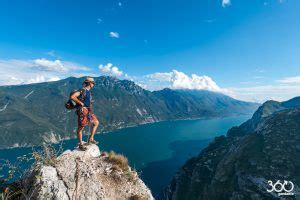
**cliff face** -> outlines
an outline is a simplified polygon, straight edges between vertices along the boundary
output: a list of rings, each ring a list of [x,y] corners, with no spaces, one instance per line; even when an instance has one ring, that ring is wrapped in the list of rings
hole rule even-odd
[[[100,152],[98,146],[89,144],[87,152],[76,150],[72,151],[68,150],[58,157],[54,166],[42,166],[33,171],[25,181],[25,194],[33,199],[50,199],[65,200],[69,199],[110,200],[142,199],[149,200],[153,199],[151,192],[138,176],[137,173],[128,166],[121,166],[117,160],[110,159],[109,156],[100,156]]]
[[[274,102],[268,102],[261,106],[251,119],[240,126],[230,130],[226,136],[217,137],[213,142],[196,157],[189,160],[178,172],[165,192],[164,199],[178,199],[182,200],[205,199],[278,199],[282,198],[293,199],[300,199],[300,139],[300,107],[286,106],[282,103]],[[271,188],[268,181],[272,181],[274,183],[279,180],[282,184],[284,180],[290,181],[294,184],[293,195],[287,196],[279,196],[279,193],[275,191],[271,192],[266,191]],[[289,185],[288,190],[293,186]]]

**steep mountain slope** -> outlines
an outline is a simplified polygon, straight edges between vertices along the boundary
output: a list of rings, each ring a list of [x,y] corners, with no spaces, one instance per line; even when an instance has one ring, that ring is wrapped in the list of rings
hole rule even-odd
[[[268,181],[270,180],[274,183],[279,179],[282,184],[284,180],[291,181],[294,185],[293,195],[286,197],[290,199],[300,198],[300,173],[299,169],[300,165],[300,116],[299,97],[282,103],[269,101],[262,105],[255,113],[252,118],[240,126],[229,130],[227,136],[218,137],[205,149],[196,157],[191,159],[182,167],[174,178],[165,194],[164,199],[178,199],[182,200],[186,199],[190,200],[197,199],[275,199],[280,198],[276,192],[266,192],[270,187]],[[287,188],[291,188],[290,184]]]
[[[295,107],[300,106],[300,97],[296,97],[294,98],[283,102],[279,102],[271,100],[266,102],[261,106],[258,109],[254,114],[252,118],[238,127],[234,127],[229,130],[227,134],[227,135],[232,136],[240,136],[251,133],[256,131],[256,129],[260,127],[260,124],[264,121],[263,119],[271,115],[272,114],[282,110]]]
[[[238,101],[222,94],[205,91],[189,91],[164,89],[160,91],[152,92],[143,89],[131,81],[102,76],[95,78],[96,85],[93,91],[95,101],[93,109],[100,121],[99,132],[113,130],[119,128],[132,126],[140,124],[165,120],[196,118],[215,117],[219,117],[244,114],[250,114],[257,108],[258,104]],[[71,77],[66,79],[54,82],[15,86],[4,86],[0,87],[0,130],[2,134],[0,136],[0,148],[4,148],[16,146],[37,145],[41,144],[43,141],[56,142],[62,139],[71,138],[75,138],[76,122],[76,116],[73,110],[69,111],[64,108],[64,103],[68,98],[69,94],[72,90],[81,88],[83,78],[77,78]]]
[[[167,88],[162,90],[152,92],[157,96],[165,102],[167,108],[174,113],[175,116],[180,117],[180,116],[185,118],[188,117],[210,116],[223,117],[221,116],[239,115],[253,113],[258,106],[258,104],[249,105],[249,102],[245,102],[237,100],[223,94],[219,93],[212,92],[205,90],[172,90]]]

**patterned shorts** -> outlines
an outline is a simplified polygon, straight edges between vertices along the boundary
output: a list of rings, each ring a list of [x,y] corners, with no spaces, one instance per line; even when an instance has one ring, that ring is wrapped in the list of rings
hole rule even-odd
[[[78,125],[79,127],[83,127],[95,122],[98,121],[98,120],[95,114],[90,110],[86,107],[82,107],[77,110],[78,120]]]

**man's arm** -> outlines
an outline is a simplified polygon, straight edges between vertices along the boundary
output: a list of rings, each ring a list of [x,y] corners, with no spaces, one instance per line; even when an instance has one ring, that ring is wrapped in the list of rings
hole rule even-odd
[[[82,106],[84,106],[84,103],[79,100],[78,97],[80,96],[80,92],[78,91],[76,92],[75,93],[71,95],[71,99],[77,103],[78,104]]]

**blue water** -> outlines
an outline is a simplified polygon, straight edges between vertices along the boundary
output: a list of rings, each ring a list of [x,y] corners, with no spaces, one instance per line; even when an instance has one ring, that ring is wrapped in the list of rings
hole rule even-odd
[[[199,154],[200,150],[206,147],[211,140],[215,137],[225,134],[229,128],[241,124],[252,116],[238,116],[236,117],[221,118],[215,119],[197,120],[168,121],[151,124],[147,124],[136,127],[128,128],[108,133],[96,135],[95,139],[100,142],[100,150],[108,151],[113,150],[118,153],[124,154],[129,159],[130,165],[140,172],[141,177],[151,190],[155,196],[169,183],[172,177],[178,169],[188,159]],[[0,158],[9,160],[13,163],[17,157],[31,152],[33,148],[16,148],[14,149],[0,150]],[[73,139],[62,142],[64,149],[73,149],[77,143],[77,139]],[[28,165],[23,165],[24,169]]]

